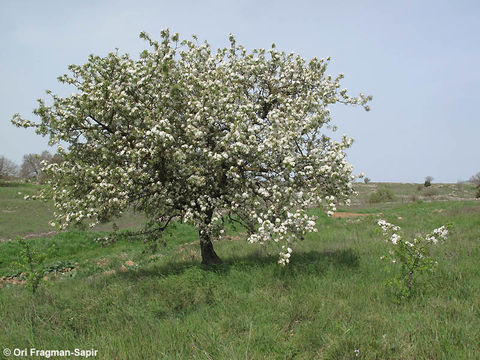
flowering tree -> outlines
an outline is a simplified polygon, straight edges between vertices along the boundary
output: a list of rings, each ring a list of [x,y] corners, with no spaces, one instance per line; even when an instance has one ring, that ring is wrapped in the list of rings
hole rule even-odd
[[[38,134],[49,135],[51,144],[61,141],[70,144],[67,150],[60,149],[65,162],[47,165],[45,170],[51,174],[50,186],[41,196],[52,196],[56,207],[57,226],[62,227],[88,219],[92,224],[121,215],[128,207],[143,212],[151,220],[141,232],[156,240],[174,219],[188,220],[198,228],[203,264],[221,263],[213,248],[212,241],[222,235],[225,218],[240,223],[248,230],[250,243],[273,241],[282,245],[280,263],[287,264],[291,251],[289,244],[309,231],[315,231],[315,220],[305,212],[310,207],[324,204],[331,215],[338,201],[347,201],[352,192],[352,167],[346,162],[344,151],[353,142],[349,137],[335,142],[321,131],[331,120],[328,105],[336,103],[360,105],[368,110],[369,96],[350,97],[340,86],[341,75],[335,78],[325,75],[328,60],[313,59],[307,62],[299,56],[277,51],[274,46],[269,50],[259,49],[248,52],[230,36],[230,46],[213,52],[208,43],[198,44],[196,37],[191,41],[179,41],[179,35],[164,30],[158,43],[142,32],[140,36],[151,45],[136,60],[116,52],[104,57],[90,56],[86,64],[69,66],[70,74],[59,77],[59,81],[76,87],[70,97],[60,97],[48,91],[53,103],[48,106],[42,99],[34,113],[40,116],[42,122],[36,123],[22,119],[17,113],[11,121],[18,126],[35,127]]]
[[[382,230],[383,235],[387,243],[393,244],[393,250],[390,250],[387,256],[382,256],[382,259],[390,259],[394,264],[398,262],[401,266],[401,271],[398,277],[389,284],[394,287],[399,300],[412,297],[415,279],[418,274],[434,271],[437,262],[430,256],[430,245],[435,245],[446,240],[448,235],[448,228],[451,225],[438,227],[430,233],[423,236],[419,235],[414,237],[412,241],[407,240],[403,234],[400,234],[401,228],[382,219],[376,222]]]

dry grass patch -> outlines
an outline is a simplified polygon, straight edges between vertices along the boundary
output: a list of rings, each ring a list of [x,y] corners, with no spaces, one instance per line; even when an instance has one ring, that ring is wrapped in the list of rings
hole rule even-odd
[[[337,212],[331,217],[336,218],[349,218],[362,217],[366,217],[372,215],[372,214],[359,213],[345,212]]]

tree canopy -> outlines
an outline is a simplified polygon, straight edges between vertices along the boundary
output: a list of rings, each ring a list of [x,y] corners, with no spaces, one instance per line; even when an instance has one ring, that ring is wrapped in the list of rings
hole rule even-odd
[[[10,160],[3,156],[0,156],[0,179],[7,179],[16,176],[18,172],[18,168],[17,165]]]
[[[173,220],[180,219],[190,222],[198,228],[203,262],[211,265],[221,261],[213,249],[212,240],[222,237],[224,222],[227,218],[243,225],[248,231],[248,241],[264,243],[272,241],[279,244],[281,265],[288,263],[291,251],[290,244],[307,232],[316,230],[314,218],[306,213],[308,208],[323,205],[331,215],[339,201],[348,201],[352,193],[352,167],[345,159],[344,150],[352,145],[352,139],[345,136],[339,142],[326,135],[325,127],[332,126],[329,106],[336,103],[366,106],[371,96],[350,97],[340,86],[341,75],[333,78],[325,73],[329,59],[304,60],[300,55],[278,51],[275,47],[248,52],[230,35],[230,46],[213,51],[208,43],[199,43],[197,39],[180,41],[179,35],[164,30],[158,42],[145,33],[139,35],[151,45],[136,59],[117,51],[102,57],[90,55],[86,64],[69,66],[70,73],[59,77],[59,81],[74,87],[75,91],[68,97],[60,97],[49,91],[50,103],[40,99],[35,113],[42,120],[36,123],[15,115],[12,121],[18,126],[35,127],[38,134],[49,136],[51,143],[68,142],[68,149],[58,148],[65,161],[45,166],[51,177],[42,197],[52,196],[56,207],[56,226],[63,228],[70,224],[88,220],[91,225],[120,215],[129,208],[145,213],[150,221],[141,232],[156,240]]]
[[[22,164],[20,170],[20,176],[24,178],[40,180],[42,176],[42,162],[44,161],[48,162],[52,160],[52,155],[48,151],[44,151],[40,154],[34,154],[32,153],[24,155]]]

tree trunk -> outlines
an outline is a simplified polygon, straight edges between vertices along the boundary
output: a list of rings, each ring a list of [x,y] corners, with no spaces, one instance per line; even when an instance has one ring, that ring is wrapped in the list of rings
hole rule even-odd
[[[209,265],[214,265],[221,264],[222,260],[218,257],[214,250],[213,245],[209,236],[207,232],[199,231],[200,245],[201,248],[202,264]]]

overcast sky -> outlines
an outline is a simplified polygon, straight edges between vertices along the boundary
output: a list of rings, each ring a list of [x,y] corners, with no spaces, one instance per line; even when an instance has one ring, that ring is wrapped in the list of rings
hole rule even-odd
[[[340,132],[353,137],[355,142],[348,156],[357,173],[363,172],[374,181],[422,182],[427,174],[439,182],[453,182],[466,179],[480,171],[480,127],[478,104],[480,95],[480,1],[386,1],[331,1],[260,1],[160,1],[100,1],[55,1],[0,0],[0,154],[20,164],[25,153],[38,153],[48,148],[47,141],[30,130],[15,128],[10,122],[12,115],[17,112],[27,119],[36,120],[32,113],[37,98],[44,97],[46,88],[64,95],[65,89],[55,79],[65,73],[68,65],[85,63],[89,54],[104,55],[116,48],[136,56],[147,44],[137,36],[143,29],[157,39],[161,29],[168,28],[186,38],[195,33],[201,40],[208,40],[214,48],[227,45],[228,33],[236,34],[237,42],[249,48],[268,48],[274,42],[280,50],[297,52],[305,58],[332,56],[329,72],[333,75],[345,73],[344,85],[353,96],[359,92],[374,95],[370,113],[358,108],[336,106],[331,109]]]

